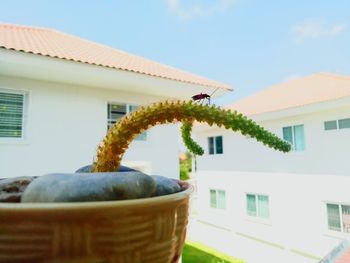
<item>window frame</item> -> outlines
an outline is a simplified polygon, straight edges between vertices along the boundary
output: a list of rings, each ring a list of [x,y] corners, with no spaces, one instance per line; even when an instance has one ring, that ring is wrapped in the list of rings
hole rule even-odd
[[[305,132],[305,125],[303,124],[291,124],[293,125],[283,126],[282,129],[282,138],[292,146],[292,148],[291,146],[293,152],[302,152],[306,151],[306,147]],[[296,144],[295,130],[297,126],[302,126],[303,130],[303,148],[297,150],[296,148],[297,142]],[[284,133],[284,129],[287,129],[285,128],[289,128],[291,129],[292,139],[292,143],[289,141],[285,139]]]
[[[219,155],[224,154],[224,149],[223,137],[222,135],[218,135],[216,136],[209,136],[207,140],[208,142],[208,154],[211,155]],[[217,139],[220,138],[221,136],[221,152],[218,153],[217,150],[218,150],[217,143]],[[210,147],[211,146],[210,143],[211,139],[213,142],[213,147]],[[213,149],[213,151],[211,154],[211,148]]]
[[[226,202],[226,190],[222,189],[213,188],[209,188],[209,207],[212,209],[223,211],[226,210],[227,207]],[[220,205],[219,204],[219,192],[223,192],[224,196],[224,203]],[[215,191],[215,207],[212,206],[211,193],[213,191]]]
[[[339,130],[350,129],[350,127],[340,127],[340,121],[350,121],[350,120],[349,116],[348,118],[335,119],[322,122],[324,123],[324,128],[323,130],[328,132],[329,131],[334,131]],[[336,124],[336,128],[332,129],[326,129],[325,125],[326,125],[327,122],[335,122]]]
[[[337,233],[345,235],[350,235],[350,229],[348,233],[344,231],[343,216],[343,206],[347,206],[350,207],[350,204],[348,203],[330,202],[325,202],[326,216],[326,220],[327,230],[333,232],[333,233]],[[327,205],[336,205],[338,208],[339,218],[340,230],[331,229],[329,225],[329,221],[328,219],[329,215],[328,212]]]
[[[125,114],[121,117],[123,117],[131,112],[132,112],[132,107],[141,107],[141,105],[135,104],[126,103],[122,102],[111,101],[107,101],[107,132],[114,124],[111,119],[112,118],[109,118],[110,111],[109,110],[109,106],[114,104],[115,105],[120,105],[125,106]],[[134,140],[140,142],[146,142],[148,139],[148,132],[146,131],[137,136]],[[113,121],[117,122],[117,120],[115,120]],[[112,125],[109,127],[110,123]]]
[[[268,194],[258,193],[247,192],[245,193],[246,207],[246,216],[250,217],[248,218],[253,218],[258,220],[269,221],[271,217],[270,208],[270,197]],[[259,212],[261,209],[258,200],[259,200],[259,196],[267,197],[268,203],[268,217],[262,217]],[[248,195],[256,197],[255,198],[255,215],[250,215],[248,209]]]
[[[5,93],[23,95],[22,119],[21,126],[21,137],[0,137],[0,142],[1,144],[14,143],[25,143],[27,139],[28,114],[29,96],[29,92],[26,90],[16,89],[0,88],[0,92]]]

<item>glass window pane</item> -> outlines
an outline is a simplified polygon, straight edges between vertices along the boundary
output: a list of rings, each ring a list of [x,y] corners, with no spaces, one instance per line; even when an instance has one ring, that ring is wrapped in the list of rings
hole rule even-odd
[[[107,129],[109,129],[126,114],[127,110],[126,104],[108,103],[107,109],[108,117],[107,115],[108,119]]]
[[[332,230],[341,231],[340,219],[339,210],[339,205],[333,204],[327,204],[327,208],[328,224],[328,228]]]
[[[221,209],[226,209],[226,204],[225,191],[221,190],[219,190],[218,193],[218,208]]]
[[[342,218],[343,228],[343,232],[350,233],[350,206],[344,205],[342,205]]]
[[[257,215],[256,202],[256,196],[254,195],[248,194],[246,195],[247,207],[247,214],[250,216],[255,216]]]
[[[121,104],[109,103],[108,106],[108,119],[110,119],[114,121],[118,120],[125,115],[127,111],[126,110],[126,106],[125,104]]]
[[[258,198],[258,216],[262,218],[268,219],[269,217],[269,197],[264,195],[259,195]]]
[[[114,112],[110,112],[109,116],[109,120],[110,119],[114,121],[117,121],[121,119],[125,114],[126,113]]]
[[[209,155],[210,154],[214,154],[214,139],[213,137],[209,137],[208,140]]]
[[[15,138],[21,138],[22,136],[23,124],[23,119],[24,95],[15,93],[0,92],[0,137]]]
[[[216,190],[210,190],[210,207],[215,208],[217,207],[216,196]]]
[[[146,141],[147,139],[147,132],[142,132],[142,133],[138,135],[135,139],[135,140],[142,141]]]
[[[111,103],[110,110],[111,113],[116,113],[120,114],[125,115],[127,111],[126,110],[126,106],[125,104],[121,104]]]
[[[294,128],[295,146],[295,150],[297,151],[301,151],[305,150],[304,130],[304,125],[298,125],[293,127]]]
[[[350,118],[346,119],[343,119],[339,120],[339,129],[350,128]]]
[[[136,105],[128,105],[128,111],[131,112],[132,112],[138,109],[140,107]]]
[[[335,120],[331,121],[325,121],[324,124],[324,129],[327,130],[332,130],[337,129],[337,121]]]
[[[283,127],[283,139],[287,141],[291,144],[293,145],[293,138],[292,131],[292,127]]]
[[[223,152],[223,140],[222,136],[216,136],[215,138],[216,154],[222,154]]]

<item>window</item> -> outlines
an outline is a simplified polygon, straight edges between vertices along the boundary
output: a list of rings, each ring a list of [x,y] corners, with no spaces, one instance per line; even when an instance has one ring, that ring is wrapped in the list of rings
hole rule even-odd
[[[334,130],[341,129],[350,128],[350,118],[345,118],[347,119],[342,119],[329,121],[325,121],[324,124],[324,129],[327,130]]]
[[[211,208],[224,209],[226,208],[226,203],[225,192],[224,190],[220,190],[210,189],[210,206]]]
[[[342,119],[338,120],[339,128],[339,129],[350,128],[350,118],[346,118],[348,119]]]
[[[293,126],[283,127],[283,136],[284,140],[288,141],[292,146],[292,149],[296,151],[301,151],[305,150],[304,128],[304,125],[297,125]]]
[[[334,204],[329,204],[328,202],[327,207],[328,227],[331,230],[348,233],[350,233],[350,206],[348,205]]]
[[[223,154],[223,140],[222,136],[217,136],[213,137],[209,137],[208,139],[208,142],[209,154]]]
[[[25,103],[26,97],[25,93],[18,92],[2,91],[0,89],[0,138],[23,138],[24,136],[25,107]]]
[[[269,218],[269,198],[267,195],[247,194],[246,194],[247,214],[247,215],[260,218],[267,219]]]
[[[108,103],[107,109],[108,113],[108,120],[107,129],[109,129],[126,114],[136,110],[136,109],[140,106],[117,103]],[[144,132],[138,136],[134,139],[144,141],[147,139],[147,134],[148,133]]]
[[[333,130],[338,129],[338,125],[337,120],[333,120],[331,121],[325,121],[324,124],[324,129],[327,130]]]

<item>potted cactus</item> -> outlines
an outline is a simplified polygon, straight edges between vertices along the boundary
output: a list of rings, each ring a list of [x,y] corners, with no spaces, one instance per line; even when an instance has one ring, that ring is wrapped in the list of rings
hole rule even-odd
[[[124,117],[109,130],[103,141],[98,147],[97,154],[92,166],[87,169],[89,173],[61,174],[51,174],[36,178],[27,186],[23,194],[21,203],[0,203],[0,262],[58,262],[62,263],[91,262],[131,263],[142,262],[163,263],[178,262],[185,237],[187,221],[189,196],[192,190],[190,186],[184,182],[157,176],[150,176],[128,169],[120,169],[120,161],[130,142],[139,134],[155,125],[173,122],[183,122],[182,133],[185,144],[195,154],[203,154],[201,147],[192,140],[190,136],[193,121],[205,122],[211,125],[215,124],[234,131],[239,131],[244,135],[252,137],[270,147],[283,152],[290,151],[290,145],[243,115],[234,111],[222,109],[217,107],[182,101],[170,102],[166,101],[153,104],[142,108]]]

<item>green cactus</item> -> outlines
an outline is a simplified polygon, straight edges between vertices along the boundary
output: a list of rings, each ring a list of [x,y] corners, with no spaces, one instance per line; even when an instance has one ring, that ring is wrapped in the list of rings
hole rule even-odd
[[[193,141],[188,140],[192,126],[192,121],[207,122],[210,126],[214,124],[236,131],[240,131],[241,134],[249,136],[269,147],[284,152],[288,152],[291,148],[290,144],[284,141],[246,117],[236,111],[222,109],[214,105],[210,106],[197,104],[190,101],[176,101],[170,102],[166,101],[152,104],[146,107],[142,107],[136,111],[125,116],[109,130],[103,141],[98,147],[96,160],[94,161],[93,168],[93,172],[105,172],[117,170],[119,166],[124,153],[133,139],[142,132],[158,124],[181,122],[185,123],[184,127],[186,135],[184,139],[191,144],[195,145]],[[195,148],[201,147],[196,144]]]
[[[193,124],[192,123],[187,121],[183,121],[182,128],[181,126],[182,138],[184,143],[188,150],[195,155],[203,155],[204,153],[204,151],[202,147],[191,138],[191,133]]]

